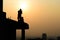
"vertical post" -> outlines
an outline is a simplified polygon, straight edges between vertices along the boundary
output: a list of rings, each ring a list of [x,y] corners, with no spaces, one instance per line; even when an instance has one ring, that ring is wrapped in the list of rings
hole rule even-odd
[[[25,29],[22,29],[22,33],[21,31],[22,35],[22,40],[25,40]]]
[[[3,10],[3,0],[0,0],[0,12],[4,11]]]

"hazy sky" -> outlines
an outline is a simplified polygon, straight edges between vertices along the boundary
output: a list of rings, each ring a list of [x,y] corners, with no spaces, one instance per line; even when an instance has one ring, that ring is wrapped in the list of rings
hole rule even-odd
[[[60,0],[4,0],[4,6],[3,4],[4,8],[3,7],[4,10],[3,11],[7,13],[7,17],[8,17],[14,20],[17,20],[17,11],[18,11],[20,7],[20,3],[22,2],[23,4],[23,1],[27,3],[27,9],[26,7],[24,11],[23,9],[23,16],[25,20],[25,22],[29,24],[29,30],[26,30],[26,36],[33,37],[38,37],[42,35],[42,33],[46,32],[48,35],[49,36],[55,36],[60,35]],[[18,37],[21,33],[20,32],[22,31],[18,30],[17,31],[17,35]]]

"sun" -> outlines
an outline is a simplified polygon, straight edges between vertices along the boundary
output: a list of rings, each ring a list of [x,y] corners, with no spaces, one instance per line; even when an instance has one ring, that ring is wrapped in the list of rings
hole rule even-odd
[[[19,8],[23,9],[26,9],[27,8],[27,4],[25,3],[21,3],[20,5],[21,7]]]
[[[24,1],[19,3],[19,9],[20,7],[23,11],[24,10],[28,9],[28,5],[27,2]]]
[[[16,6],[16,8],[17,12],[18,10],[22,9],[23,13],[27,12],[29,10],[30,6],[28,1],[20,0],[22,1],[19,0],[15,6]]]

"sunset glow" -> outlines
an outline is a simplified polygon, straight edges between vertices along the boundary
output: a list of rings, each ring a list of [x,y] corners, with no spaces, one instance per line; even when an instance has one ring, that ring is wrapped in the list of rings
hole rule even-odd
[[[22,9],[26,9],[27,8],[27,4],[25,3],[21,3],[21,7]]]
[[[23,1],[18,3],[18,7],[20,10],[20,7],[23,11],[24,10],[28,9],[28,5],[27,2]]]
[[[26,30],[26,37],[40,37],[40,35],[44,32],[46,32],[48,35],[49,36],[53,35],[52,36],[60,35],[60,30],[59,32],[60,28],[60,0],[4,0],[4,5],[3,3],[4,8],[3,6],[3,11],[7,13],[6,14],[7,18],[11,16],[11,19],[16,20],[17,20],[18,15],[18,11],[21,7],[23,14],[22,12],[23,19],[24,17],[24,22],[28,23],[29,25],[29,30]],[[17,36],[20,36],[21,32],[20,30],[16,30],[18,31],[16,32]]]

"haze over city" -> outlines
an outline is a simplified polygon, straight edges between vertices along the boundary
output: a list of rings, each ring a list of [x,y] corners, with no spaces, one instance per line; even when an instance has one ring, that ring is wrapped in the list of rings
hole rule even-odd
[[[40,37],[42,33],[45,33],[43,32],[47,33],[48,36],[56,36],[60,35],[60,30],[59,32],[60,28],[60,0],[4,0],[3,3],[3,7],[4,5],[3,10],[3,11],[7,13],[7,16],[5,17],[10,18],[17,21],[17,12],[21,7],[23,11],[22,17],[23,15],[25,22],[27,22],[29,24],[29,28],[30,29],[26,30],[26,37]],[[21,30],[17,30],[16,33],[17,37],[21,36]]]

